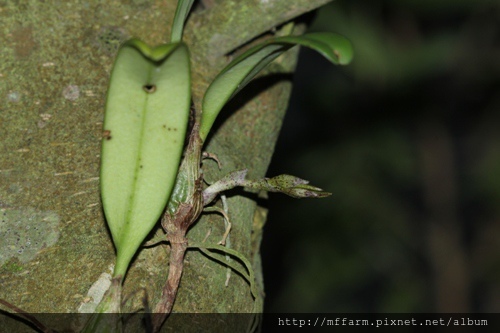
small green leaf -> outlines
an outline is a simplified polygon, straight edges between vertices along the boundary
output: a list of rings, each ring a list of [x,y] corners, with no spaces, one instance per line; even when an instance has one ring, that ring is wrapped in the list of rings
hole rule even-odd
[[[171,42],[176,43],[181,41],[184,27],[184,24],[186,20],[194,0],[179,0],[177,6],[176,12],[174,18],[171,34]]]
[[[288,36],[273,38],[265,42],[250,49],[235,59],[221,71],[208,88],[204,96],[202,107],[202,115],[200,131],[200,137],[205,140],[219,112],[227,102],[231,98],[244,87],[266,66],[272,61],[284,52],[296,45],[300,45],[305,46],[317,51],[333,63],[343,65],[348,64],[352,58],[353,52],[351,43],[344,37],[340,35],[332,33],[311,33],[301,36]]]
[[[116,264],[114,274],[124,276],[131,260],[140,245],[157,222],[170,196],[175,181],[184,144],[188,121],[191,100],[190,93],[190,65],[187,47],[183,43],[167,44],[152,48],[137,39],[133,39],[124,44],[120,49],[112,71],[107,97],[101,159],[101,173],[100,182],[103,207],[117,252]]]

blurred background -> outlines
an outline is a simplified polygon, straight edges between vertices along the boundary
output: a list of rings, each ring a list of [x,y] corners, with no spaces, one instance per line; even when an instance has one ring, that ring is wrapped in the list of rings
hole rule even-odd
[[[303,49],[294,81],[294,92],[269,174],[289,173],[302,177],[333,193],[330,198],[318,200],[298,200],[271,193],[269,203],[270,212],[262,249],[266,290],[266,312],[500,312],[500,35],[500,2],[477,0],[367,0],[335,1],[317,12],[310,31],[334,31],[347,36],[355,46],[354,62],[346,67],[332,66],[320,56]]]

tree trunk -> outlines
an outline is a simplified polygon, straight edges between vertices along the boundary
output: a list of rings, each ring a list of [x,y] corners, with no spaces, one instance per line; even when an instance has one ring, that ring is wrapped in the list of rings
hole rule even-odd
[[[114,248],[103,217],[99,193],[99,160],[105,97],[111,67],[119,44],[130,37],[136,36],[153,45],[166,42],[176,4],[173,0],[155,1],[135,0],[118,2],[84,1],[54,3],[37,1],[7,1],[2,6],[2,22],[8,32],[3,36],[0,71],[2,104],[0,115],[0,206],[2,217],[0,229],[0,297],[29,312],[74,313],[92,309],[99,301],[99,290],[106,290],[114,257]],[[248,178],[262,178],[266,173],[286,108],[291,88],[291,77],[297,54],[296,48],[273,63],[265,76],[255,80],[226,107],[204,149],[218,156],[222,164],[222,171],[212,161],[205,161],[203,168],[206,181],[211,183],[231,171],[248,168]],[[240,1],[203,1],[189,19],[185,38],[192,55],[193,97],[197,105],[209,82],[230,58],[227,53],[273,27],[326,3],[331,0],[278,0]],[[188,250],[174,312],[243,313],[257,311],[247,282],[233,271],[229,279],[226,267],[194,250]],[[230,236],[230,246],[248,256],[254,264],[262,288],[259,247],[266,212],[256,204],[257,194],[232,190],[228,195],[229,213],[233,226]],[[146,290],[150,304],[154,304],[159,296],[168,271],[168,245],[141,249],[125,280],[125,295],[131,295],[126,307],[132,311],[141,305],[142,290]],[[223,218],[215,214],[205,214],[188,233],[187,238],[201,242],[208,234],[207,242],[218,243],[224,232]],[[173,316],[167,320],[167,326],[188,327],[194,322]],[[0,316],[0,326],[21,324],[9,317]],[[201,321],[194,324],[212,331],[207,325],[221,325],[214,320],[204,325]],[[69,322],[52,323],[56,329],[68,328]]]

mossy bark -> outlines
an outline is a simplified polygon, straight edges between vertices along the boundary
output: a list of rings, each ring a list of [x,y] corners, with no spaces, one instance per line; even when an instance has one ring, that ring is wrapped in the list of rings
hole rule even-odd
[[[13,1],[1,3],[2,45],[0,68],[0,95],[2,107],[0,113],[0,208],[3,215],[0,246],[13,254],[0,263],[0,297],[29,312],[75,313],[84,304],[96,301],[88,293],[91,286],[108,272],[114,260],[114,250],[102,212],[99,194],[99,160],[105,97],[111,67],[119,44],[131,36],[136,36],[153,45],[166,41],[177,1],[130,0],[118,2],[78,1],[54,3],[33,0]],[[204,163],[205,179],[211,183],[230,171],[247,168],[251,179],[263,177],[269,164],[291,89],[291,77],[297,54],[296,50],[285,55],[272,64],[264,77],[259,78],[233,100],[223,112],[204,150],[218,155],[224,167],[220,171],[210,160]],[[295,1],[292,9],[288,0],[255,1],[245,1],[245,6],[236,5],[240,1],[205,1],[209,8],[201,8],[190,16],[185,38],[192,52],[195,105],[199,104],[202,93],[210,81],[229,59],[225,54],[270,28],[329,1]],[[180,288],[173,312],[250,312],[255,310],[248,283],[233,272],[226,286],[227,268],[190,249],[187,254]],[[233,191],[228,193],[229,211],[233,226],[230,237],[231,247],[252,258],[260,275],[259,243],[266,213],[257,205],[256,194]],[[168,246],[141,249],[125,281],[125,295],[144,289],[153,305],[158,298],[168,270]],[[218,242],[224,231],[223,219],[213,213],[202,217],[188,233],[188,237],[200,242],[210,232],[207,242]],[[27,248],[35,226],[40,240],[34,257],[20,255]],[[180,331],[189,331],[190,323],[173,317],[166,322]],[[137,292],[127,306],[132,310],[141,304]],[[0,326],[15,323],[10,317],[0,316]],[[49,215],[51,226],[57,221],[57,230],[44,228]],[[58,329],[67,328],[69,322],[52,323]]]

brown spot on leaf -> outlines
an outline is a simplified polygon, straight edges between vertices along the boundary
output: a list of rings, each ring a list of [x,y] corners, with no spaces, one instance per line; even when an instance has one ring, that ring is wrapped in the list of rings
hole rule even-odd
[[[104,139],[109,140],[111,139],[111,131],[109,130],[104,130],[102,136]]]
[[[144,85],[143,88],[144,91],[150,94],[155,92],[156,90],[156,85],[146,84],[148,85]]]
[[[334,50],[333,52],[337,57],[340,61],[340,52],[339,54],[338,50]]]

